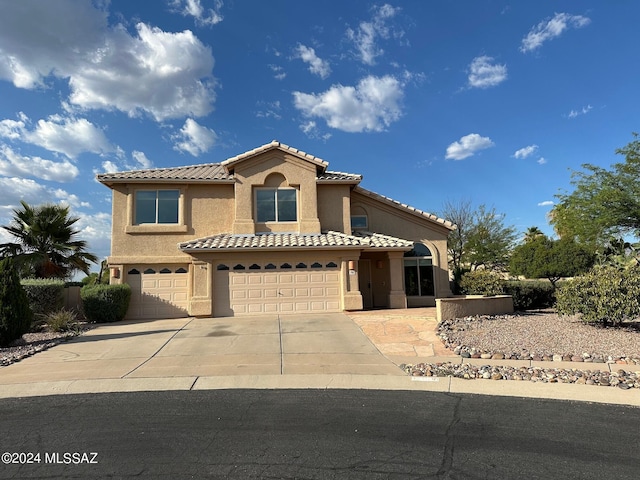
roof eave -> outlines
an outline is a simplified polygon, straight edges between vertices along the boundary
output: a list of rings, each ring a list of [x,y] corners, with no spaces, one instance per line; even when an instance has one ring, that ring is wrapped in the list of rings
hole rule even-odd
[[[222,252],[226,253],[233,252],[240,252],[273,251],[285,251],[298,250],[302,251],[311,250],[339,250],[354,249],[363,250],[366,248],[361,245],[325,245],[323,246],[301,246],[279,247],[241,247],[219,248],[210,248],[206,247],[200,248],[178,248],[185,253],[205,253]]]

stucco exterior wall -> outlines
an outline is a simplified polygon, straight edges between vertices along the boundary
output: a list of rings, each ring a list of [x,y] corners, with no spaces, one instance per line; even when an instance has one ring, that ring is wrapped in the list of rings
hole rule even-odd
[[[318,193],[318,216],[322,230],[328,230],[339,231],[347,234],[351,234],[350,212],[350,185],[330,185],[318,185],[317,189]]]
[[[132,263],[150,261],[156,258],[158,262],[167,261],[167,257],[184,257],[185,262],[189,262],[190,256],[179,251],[177,247],[178,243],[199,237],[230,232],[233,224],[234,196],[233,185],[221,184],[193,184],[189,185],[155,184],[115,185],[113,189],[113,213],[111,263]],[[180,188],[182,193],[180,218],[182,222],[178,225],[146,225],[139,228],[134,224],[133,213],[134,204],[133,199],[136,189],[171,189]],[[136,257],[144,257],[149,259],[132,260]]]
[[[351,209],[364,210],[368,218],[368,230],[398,237],[423,243],[429,248],[433,256],[435,289],[436,297],[448,297],[452,295],[449,284],[447,249],[447,239],[449,232],[447,228],[421,219],[408,212],[404,212],[396,208],[354,191],[351,194]],[[434,305],[433,297],[425,303],[421,303],[421,299],[417,297],[408,297],[408,306]]]
[[[280,151],[271,151],[234,165],[235,187],[235,221],[233,225],[233,233],[244,234],[252,234],[262,232],[281,232],[320,233],[320,223],[318,219],[317,191],[316,186],[316,166]],[[255,223],[255,208],[254,195],[255,189],[265,185],[270,174],[278,174],[284,176],[286,186],[297,189],[297,198],[298,218],[297,222],[282,222]]]

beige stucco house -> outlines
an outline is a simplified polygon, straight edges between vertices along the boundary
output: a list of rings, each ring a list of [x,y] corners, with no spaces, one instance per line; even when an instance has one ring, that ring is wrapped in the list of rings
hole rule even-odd
[[[128,318],[161,318],[181,316],[228,316],[267,313],[330,312],[368,308],[398,308],[435,305],[435,298],[450,296],[446,243],[448,234],[454,227],[450,222],[360,187],[361,175],[329,171],[327,161],[274,141],[220,163],[100,174],[97,179],[112,190],[112,251],[108,260],[112,283],[129,283],[133,292]]]

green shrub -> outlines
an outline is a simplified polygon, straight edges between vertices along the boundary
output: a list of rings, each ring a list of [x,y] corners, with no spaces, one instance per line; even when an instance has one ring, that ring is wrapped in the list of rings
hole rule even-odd
[[[480,295],[487,296],[500,295],[504,294],[504,281],[499,275],[487,270],[476,270],[463,274],[460,283],[461,293],[469,295]]]
[[[13,260],[10,258],[5,258],[0,263],[0,346],[8,345],[11,342],[19,338],[30,329],[33,315],[30,309],[28,300],[20,282]]]
[[[612,266],[599,266],[594,268],[585,275],[566,281],[556,292],[556,306],[558,313],[567,315],[580,314],[583,321],[619,325],[622,321],[637,319],[640,315],[640,266],[622,270]]]
[[[87,320],[100,323],[119,321],[123,319],[127,312],[131,296],[131,289],[129,285],[124,284],[118,285],[89,285],[82,287],[80,294],[82,302],[84,314]]]
[[[55,312],[51,312],[46,315],[46,323],[49,329],[54,332],[68,332],[72,331],[75,332],[79,331],[79,326],[77,320],[76,313],[70,310],[62,309]]]
[[[65,284],[63,280],[49,279],[24,279],[21,283],[28,299],[29,305],[36,318],[40,317],[59,310],[64,306],[64,288]]]
[[[514,304],[514,309],[519,311],[536,309],[551,308],[555,303],[555,290],[550,282],[544,281],[531,281],[511,280],[504,283],[505,293],[512,296]]]

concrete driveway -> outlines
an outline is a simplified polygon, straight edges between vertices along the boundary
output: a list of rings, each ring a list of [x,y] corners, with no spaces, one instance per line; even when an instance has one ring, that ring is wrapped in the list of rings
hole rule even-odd
[[[379,375],[405,375],[394,363],[381,354],[371,341],[346,314],[330,314],[266,315],[251,317],[213,318],[197,318],[128,322],[100,325],[82,336],[9,366],[0,369],[0,385],[96,379],[199,377],[235,375],[340,374]]]

